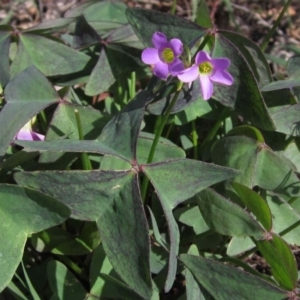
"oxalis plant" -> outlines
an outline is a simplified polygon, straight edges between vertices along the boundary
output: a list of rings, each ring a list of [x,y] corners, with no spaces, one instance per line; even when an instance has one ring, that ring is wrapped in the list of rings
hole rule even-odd
[[[0,117],[0,181],[0,288],[4,299],[198,299],[273,299],[298,299],[298,271],[294,253],[300,245],[300,184],[297,174],[300,170],[299,139],[300,105],[300,57],[290,57],[286,65],[287,78],[275,81],[263,52],[290,2],[286,3],[278,19],[260,46],[236,32],[213,28],[205,1],[200,1],[193,22],[166,13],[127,7],[122,2],[89,1],[68,12],[64,18],[49,21],[22,31],[7,25],[0,27],[0,82],[3,90]],[[265,274],[259,273],[253,266],[253,254],[269,265]]]

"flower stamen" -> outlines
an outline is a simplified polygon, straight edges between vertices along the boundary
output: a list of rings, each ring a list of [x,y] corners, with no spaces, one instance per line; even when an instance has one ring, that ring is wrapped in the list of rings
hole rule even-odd
[[[204,62],[200,64],[199,67],[199,73],[203,75],[206,75],[211,74],[211,73],[213,69],[213,67],[211,63],[207,62]]]
[[[170,63],[172,63],[175,57],[173,52],[171,48],[165,48],[162,52],[162,54],[161,54],[164,61],[169,64]]]

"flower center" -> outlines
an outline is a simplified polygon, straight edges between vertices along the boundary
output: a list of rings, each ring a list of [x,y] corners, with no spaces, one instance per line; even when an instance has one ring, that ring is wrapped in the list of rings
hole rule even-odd
[[[163,60],[167,63],[169,63],[173,62],[174,58],[174,54],[171,48],[165,48],[162,52],[162,56]]]
[[[204,62],[199,65],[199,70],[200,74],[205,75],[210,74],[212,72],[213,68],[212,64],[209,62]]]

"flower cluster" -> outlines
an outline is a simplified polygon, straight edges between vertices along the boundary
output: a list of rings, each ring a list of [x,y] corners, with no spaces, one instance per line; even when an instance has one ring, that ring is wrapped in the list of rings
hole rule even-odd
[[[230,65],[230,60],[226,58],[211,58],[209,54],[204,51],[199,51],[195,57],[195,62],[192,66],[185,68],[184,64],[179,58],[183,53],[183,43],[178,39],[172,39],[168,41],[165,35],[160,32],[154,32],[152,39],[153,48],[146,48],[142,53],[142,61],[147,64],[154,65],[153,72],[157,77],[165,80],[170,74],[177,77],[182,82],[191,84],[194,80],[199,79],[201,88],[202,96],[204,100],[210,99],[213,93],[213,83],[217,83],[230,86],[234,81],[233,77],[227,71],[227,69]]]

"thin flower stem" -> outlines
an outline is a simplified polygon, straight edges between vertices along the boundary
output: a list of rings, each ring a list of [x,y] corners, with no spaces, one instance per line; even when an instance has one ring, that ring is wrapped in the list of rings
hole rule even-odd
[[[169,127],[165,136],[165,138],[168,138],[172,130],[174,123],[173,121],[169,126]]]
[[[47,125],[47,120],[44,110],[43,110],[39,112],[41,113],[40,114],[45,125]]]
[[[75,263],[70,259],[66,256],[64,255],[57,255],[57,259],[63,263],[71,269],[74,273],[78,275],[83,279],[87,281],[89,280],[87,276],[84,272],[82,272],[81,268],[76,265],[78,264]]]
[[[203,40],[198,48],[196,52],[197,53],[202,50],[203,50],[205,46],[211,37],[210,34],[206,34]]]
[[[178,98],[180,91],[179,89],[174,95],[166,111],[162,116],[155,133],[155,137],[152,144],[147,161],[147,164],[150,164],[153,160],[157,145],[158,145],[159,139],[168,120],[170,114]],[[145,176],[143,180],[141,191],[142,198],[145,203],[145,199],[147,192],[148,187],[149,179]]]
[[[123,92],[121,80],[118,78],[117,79],[117,83],[118,99],[120,103],[122,103],[123,97]]]
[[[175,14],[176,10],[177,0],[173,0],[172,4],[171,13],[171,14]]]
[[[194,120],[190,123],[192,123],[192,139],[194,154],[193,152],[194,156],[194,159],[197,160],[198,158],[198,136],[196,128],[195,120]]]
[[[153,130],[154,134],[156,134],[162,119],[162,116],[160,115],[158,116],[157,116],[154,127],[154,132]]]
[[[229,108],[225,107],[221,114],[220,115],[218,119],[211,129],[208,134],[199,148],[199,155],[202,155],[204,149],[208,142],[209,142],[213,139],[224,120],[225,119],[227,118],[229,112]]]
[[[272,27],[265,37],[260,47],[262,51],[266,51],[265,50],[268,44],[270,39],[271,39],[280,23],[291,2],[291,0],[288,0],[285,4],[280,14],[274,23]]]
[[[84,140],[83,132],[82,128],[82,124],[79,112],[76,108],[74,111],[76,119],[78,132],[79,140]],[[81,152],[81,157],[82,163],[84,170],[92,170],[92,166],[87,153],[83,152],[82,154]]]
[[[131,75],[130,79],[129,94],[129,98],[130,100],[134,98],[136,94],[136,72],[132,72]]]
[[[44,111],[42,111],[44,110],[40,111],[40,115],[41,119],[40,117],[42,129],[46,132],[47,130],[47,121],[46,116]]]

